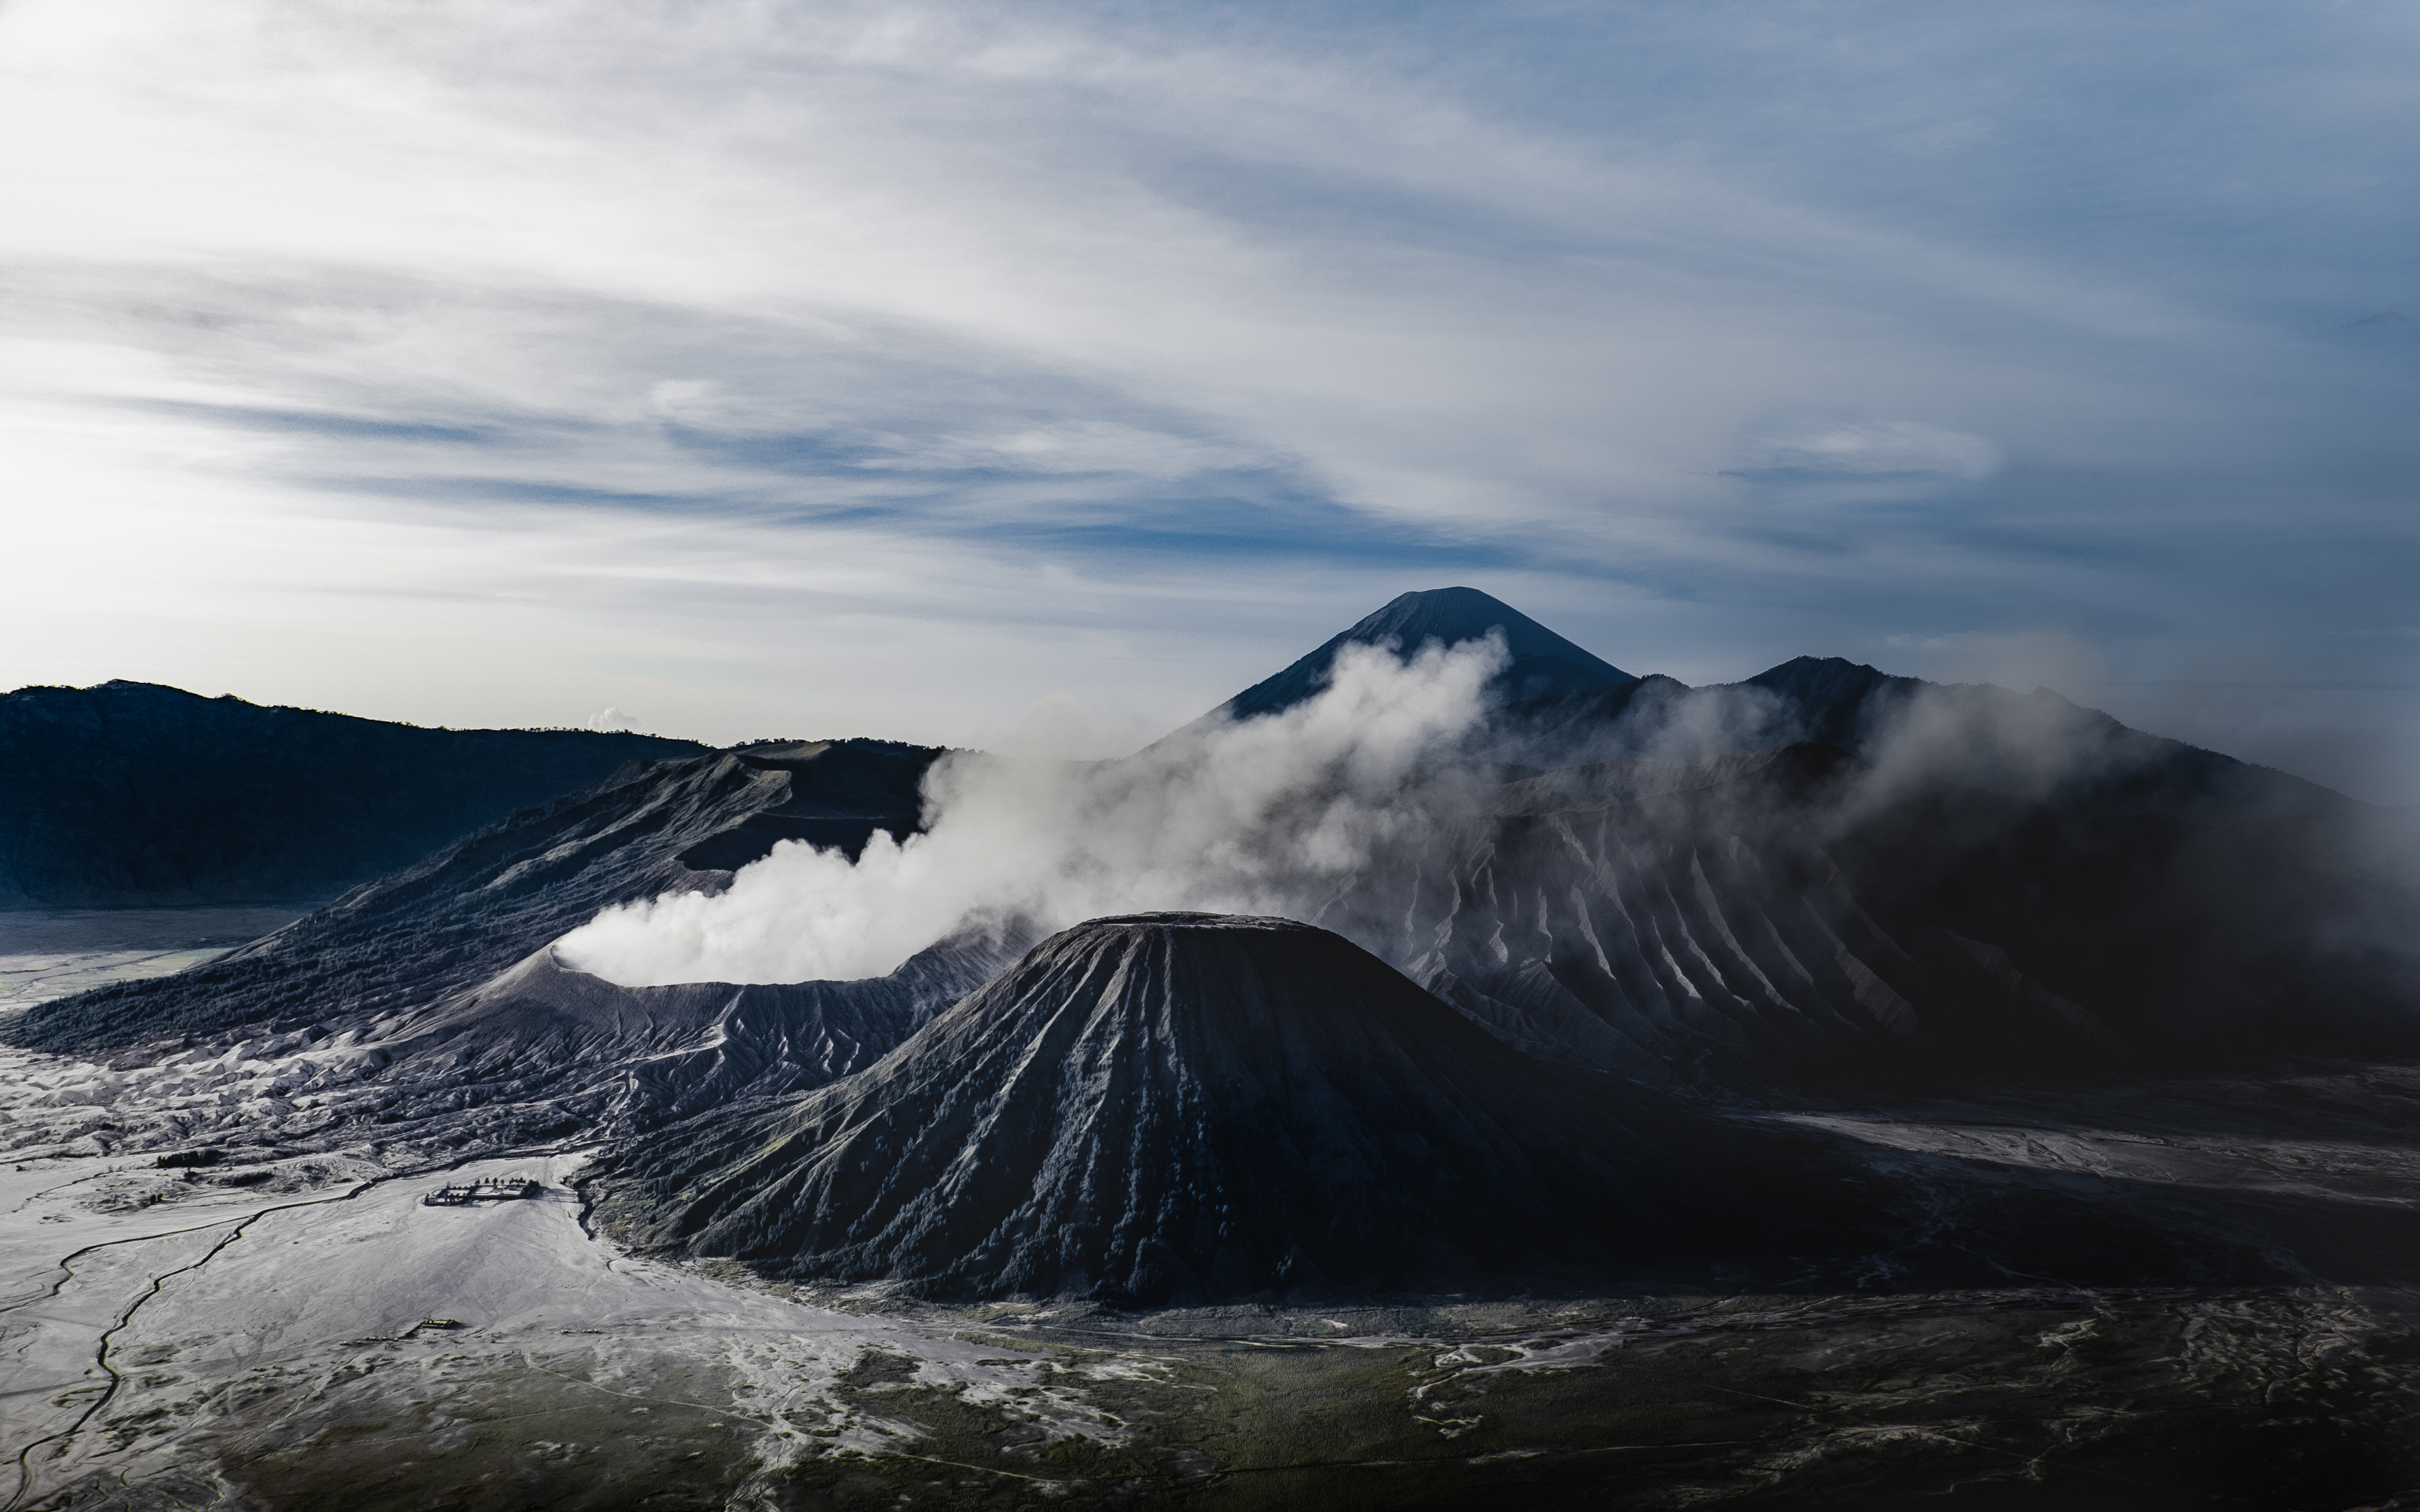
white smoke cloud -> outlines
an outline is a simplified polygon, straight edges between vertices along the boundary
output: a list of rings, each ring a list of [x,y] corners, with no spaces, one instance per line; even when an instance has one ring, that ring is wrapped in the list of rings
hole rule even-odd
[[[926,777],[926,832],[899,841],[878,832],[853,864],[838,852],[788,841],[740,872],[723,894],[680,893],[611,910],[557,942],[558,956],[578,968],[631,987],[702,980],[766,982],[858,979],[886,973],[923,948],[969,925],[1021,918],[1051,930],[1104,915],[1169,908],[1315,917],[1392,845],[1434,832],[1460,791],[1448,758],[1482,719],[1491,680],[1507,659],[1500,637],[1446,649],[1432,643],[1405,660],[1381,647],[1343,647],[1326,692],[1280,715],[1178,734],[1129,758],[1088,764],[953,754]]]

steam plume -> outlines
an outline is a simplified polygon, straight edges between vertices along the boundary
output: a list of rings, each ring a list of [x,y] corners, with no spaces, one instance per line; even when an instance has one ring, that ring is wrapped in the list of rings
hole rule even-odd
[[[610,910],[557,943],[566,963],[628,986],[703,980],[766,982],[858,979],[888,972],[919,949],[964,928],[1018,918],[1053,930],[1097,916],[1164,908],[1310,917],[1387,846],[1428,831],[1458,792],[1448,758],[1481,725],[1489,682],[1508,659],[1500,636],[1447,648],[1432,642],[1406,659],[1383,647],[1345,645],[1323,693],[1280,715],[1186,731],[1127,759],[1094,764],[1019,762],[970,753],[943,758],[926,778],[926,832],[899,841],[878,831],[857,860],[792,841],[740,871],[723,894],[682,893]]]

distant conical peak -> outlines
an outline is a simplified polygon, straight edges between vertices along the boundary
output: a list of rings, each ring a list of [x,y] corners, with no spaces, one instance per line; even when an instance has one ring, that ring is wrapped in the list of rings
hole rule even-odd
[[[1450,645],[1483,639],[1491,633],[1501,633],[1512,656],[1544,654],[1598,663],[1621,681],[1630,677],[1494,596],[1464,585],[1404,593],[1329,642],[1374,644],[1392,640],[1409,652],[1432,640]]]
[[[1499,694],[1515,701],[1567,695],[1631,685],[1639,680],[1487,594],[1472,588],[1456,586],[1404,593],[1273,676],[1235,696],[1214,716],[1241,720],[1279,712],[1314,697],[1326,687],[1338,654],[1348,644],[1387,645],[1408,656],[1431,642],[1450,646],[1500,635],[1509,659],[1494,682]]]

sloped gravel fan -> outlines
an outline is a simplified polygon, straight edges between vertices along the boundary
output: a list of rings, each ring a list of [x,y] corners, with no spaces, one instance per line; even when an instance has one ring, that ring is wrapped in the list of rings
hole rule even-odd
[[[1095,920],[1053,936],[864,1073],[810,1094],[782,1112],[711,1116],[671,1130],[599,1166],[608,1226],[633,1242],[745,1260],[775,1274],[841,1283],[891,1279],[924,1295],[1070,1295],[1141,1303],[1457,1281],[1550,1257],[1616,1273],[1715,1233],[1703,1156],[1711,1136],[1643,1089],[1548,1066],[1507,1048],[1342,937],[1284,919],[1162,913]]]

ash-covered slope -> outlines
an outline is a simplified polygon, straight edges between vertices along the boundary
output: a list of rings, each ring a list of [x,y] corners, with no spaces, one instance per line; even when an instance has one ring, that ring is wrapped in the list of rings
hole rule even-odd
[[[1638,680],[1484,593],[1464,586],[1404,594],[1273,676],[1234,696],[1210,717],[1241,720],[1280,712],[1313,696],[1325,687],[1337,655],[1346,644],[1392,645],[1407,656],[1432,640],[1446,646],[1485,639],[1492,631],[1503,636],[1511,660],[1496,681],[1497,693],[1509,700],[1544,700],[1626,687]]]
[[[1525,1051],[1640,1077],[1737,1088],[1838,1088],[1964,1075],[2094,1076],[2112,1071],[2242,1065],[2279,1054],[2420,1050],[2420,854],[2411,823],[2300,779],[2142,732],[2047,691],[1926,683],[1838,658],[1799,657],[1741,683],[1695,688],[1657,674],[1506,698],[1463,754],[1487,758],[1460,789],[1309,918],[1357,939]],[[1407,596],[1226,707],[1243,712],[1273,689],[1306,695],[1338,645],[1459,590]],[[1484,612],[1431,621],[1440,640],[1483,634]]]
[[[2182,804],[2174,788],[2109,782],[2037,801],[1931,778],[1896,779],[1832,747],[1802,745],[1735,758],[1564,768],[1507,785],[1471,831],[1359,885],[1328,920],[1374,943],[1446,1000],[1529,1052],[1637,1076],[1742,1089],[1911,1087],[1968,1075],[2051,1078],[2244,1066],[2285,1053],[2405,1053],[2420,1046],[2410,931],[2420,899],[2411,888],[2316,865],[2303,832],[2276,827],[2261,805]]]
[[[868,1071],[779,1109],[711,1116],[630,1145],[598,1167],[604,1219],[634,1243],[742,1260],[774,1274],[830,1282],[892,1281],[924,1295],[1078,1295],[1132,1303],[1450,1282],[1553,1259],[1604,1278],[1740,1238],[1755,1226],[1723,1181],[1722,1137],[1636,1087],[1555,1069],[1506,1048],[1353,944],[1326,932],[1283,919],[1163,914],[1095,920],[1055,935]]]
[[[595,783],[626,762],[694,756],[708,748],[690,741],[580,731],[431,729],[198,695],[162,686],[118,681],[82,689],[33,687],[0,695],[0,906],[126,906],[320,899],[417,860],[448,841],[520,810]]]
[[[790,837],[854,850],[877,827],[903,833],[915,827],[917,787],[939,749],[861,740],[763,747],[680,761],[628,764],[587,789],[486,826],[404,870],[355,889],[275,934],[209,964],[169,977],[122,984],[44,1004],[0,1026],[8,1041],[33,1048],[93,1053],[145,1043],[174,1045],[250,1025],[283,1031],[389,1016],[440,1005],[504,972],[607,906],[675,890],[719,890],[735,868]]]
[[[766,985],[703,982],[628,989],[561,965],[546,948],[493,978],[424,1008],[380,1015],[338,1013],[280,1033],[252,1026],[181,1050],[156,1042],[114,1059],[103,1080],[111,1094],[79,1127],[53,1120],[0,1124],[0,1149],[21,1149],[85,1136],[85,1153],[141,1153],[219,1144],[277,1146],[288,1154],[371,1146],[405,1162],[582,1138],[616,1137],[739,1101],[791,1095],[865,1068],[1016,957],[1013,941],[972,933],[931,947],[883,978]],[[52,1105],[86,1101],[71,1092]]]
[[[530,1110],[542,1108],[551,1126],[602,1135],[646,1128],[742,1101],[787,1095],[816,1088],[866,1068],[1015,959],[1016,938],[972,933],[928,948],[883,978],[777,984],[695,983],[629,988],[565,966],[548,946],[489,981],[380,1026],[380,1122],[395,1125],[442,1117],[468,1103],[495,1110],[488,1122],[530,1124]]]

